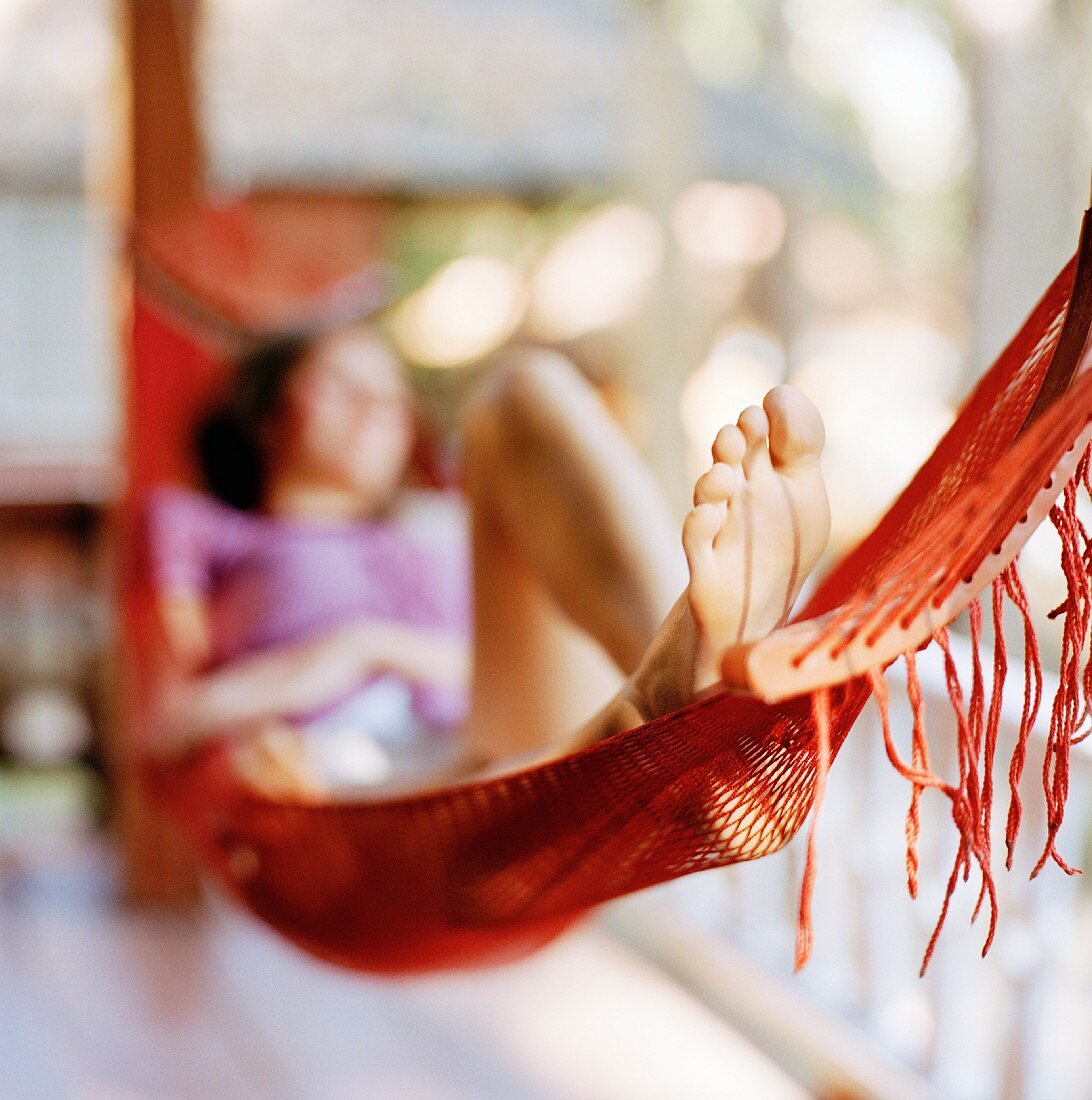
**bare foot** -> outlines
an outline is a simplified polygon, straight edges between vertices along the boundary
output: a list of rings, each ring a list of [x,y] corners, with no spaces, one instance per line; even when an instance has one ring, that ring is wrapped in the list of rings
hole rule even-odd
[[[695,485],[694,508],[684,524],[683,543],[692,575],[686,596],[696,627],[693,690],[702,690],[721,680],[721,658],[728,647],[761,638],[786,621],[801,587],[827,544],[830,528],[829,506],[819,463],[825,432],[817,409],[799,390],[781,385],[767,393],[763,409],[752,405],[739,416],[738,425],[722,428],[712,448],[714,465]]]
[[[693,509],[684,523],[683,542],[691,573],[689,586],[668,616],[630,682],[630,701],[645,719],[674,709],[722,680],[722,660],[727,648],[763,637],[786,620],[804,582],[826,545],[830,528],[829,505],[818,461],[825,437],[821,416],[809,399],[791,386],[780,386],[768,392],[763,406],[744,409],[736,426],[723,427],[713,446],[713,466],[696,484]]]

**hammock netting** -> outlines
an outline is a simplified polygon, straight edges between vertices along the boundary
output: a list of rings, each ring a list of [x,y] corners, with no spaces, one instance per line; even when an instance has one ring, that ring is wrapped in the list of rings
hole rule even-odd
[[[1048,828],[1036,873],[1049,860],[1070,871],[1054,844],[1065,812],[1070,748],[1088,719],[1092,674],[1087,659],[1092,543],[1078,515],[1078,499],[1088,492],[1092,374],[1079,371],[1062,398],[1049,371],[1062,335],[1077,270],[1075,259],[1067,265],[962,408],[951,430],[874,531],[830,573],[792,625],[738,657],[747,688],[727,690],[561,759],[505,776],[411,796],[323,802],[269,797],[235,776],[226,740],[208,745],[184,760],[148,760],[147,778],[156,799],[182,827],[216,877],[251,911],[307,952],[348,967],[388,974],[487,964],[519,957],[547,942],[600,903],[680,876],[769,855],[786,845],[814,809],[803,883],[797,961],[802,965],[811,951],[810,894],[815,871],[814,831],[829,766],[868,699],[876,697],[889,757],[910,785],[906,860],[910,893],[916,895],[919,804],[929,788],[948,800],[960,841],[939,922],[925,954],[925,969],[958,881],[975,869],[992,941],[997,915],[991,848],[995,761],[1007,659],[1003,628],[1006,614],[1022,628],[1024,708],[1008,771],[1006,835],[1009,863],[1021,816],[1020,784],[1028,742],[1042,706],[1050,708],[1043,782]],[[1048,516],[1060,535],[1068,597],[1056,614],[1064,618],[1059,690],[1045,701],[1036,635],[1017,569],[1017,552],[1036,525]],[[959,774],[946,778],[932,772],[914,652],[932,641],[943,647]],[[900,758],[888,717],[886,666],[902,660],[913,719],[910,759]],[[971,670],[956,669],[946,627],[966,611],[974,657]],[[137,324],[172,326],[144,300]],[[992,635],[991,668],[982,669],[985,634]],[[1088,323],[1083,323],[1072,361],[1080,361]]]

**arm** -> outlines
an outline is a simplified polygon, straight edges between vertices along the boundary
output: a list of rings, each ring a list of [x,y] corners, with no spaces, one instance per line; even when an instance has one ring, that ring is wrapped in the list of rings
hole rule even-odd
[[[352,628],[361,631],[373,649],[374,668],[401,676],[412,682],[441,686],[460,686],[466,683],[470,672],[470,647],[463,636],[443,630],[410,626],[389,622],[365,621]]]
[[[182,748],[226,727],[245,727],[314,710],[348,692],[370,674],[387,670],[414,681],[453,685],[466,681],[469,649],[463,640],[444,633],[369,620],[351,623],[306,642],[280,647],[245,657],[206,675],[198,671],[208,657],[207,618],[203,599],[197,595],[174,594],[160,598],[160,612],[174,666],[164,689],[159,738],[169,747]]]
[[[283,647],[252,656],[212,672],[208,671],[213,651],[206,594],[215,571],[243,559],[252,549],[255,531],[246,518],[197,494],[168,485],[154,490],[147,501],[147,542],[157,598],[158,621],[164,642],[153,725],[156,741],[167,750],[182,748],[227,727],[251,727],[317,708],[347,691],[370,671],[375,652],[368,639],[338,631],[304,644]]]

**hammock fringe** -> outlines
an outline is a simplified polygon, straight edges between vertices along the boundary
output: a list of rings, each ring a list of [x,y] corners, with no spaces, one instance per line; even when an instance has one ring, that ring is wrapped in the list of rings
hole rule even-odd
[[[813,720],[816,733],[816,750],[815,773],[812,800],[812,817],[808,833],[805,863],[802,881],[794,968],[797,972],[805,966],[812,952],[814,940],[812,909],[814,882],[817,869],[816,843],[818,820],[823,801],[831,758],[831,711],[830,690],[824,688],[813,693],[811,703]]]
[[[936,923],[925,950],[920,971],[924,976],[935,951],[957,886],[976,866],[981,880],[971,922],[975,922],[988,903],[989,920],[981,954],[987,954],[994,940],[1000,911],[991,854],[995,792],[994,773],[1009,657],[1005,636],[1005,607],[1015,608],[1023,638],[1023,695],[1021,715],[1008,766],[1009,805],[1004,827],[1005,867],[1011,871],[1023,810],[1020,793],[1030,738],[1043,704],[1043,667],[1039,641],[1016,558],[991,584],[989,626],[979,599],[968,604],[967,619],[971,653],[970,690],[965,692],[946,627],[937,631],[932,639],[943,652],[945,683],[956,726],[957,779],[951,784],[936,774],[931,763],[916,652],[901,655],[911,722],[909,762],[902,757],[892,732],[890,685],[884,671],[876,667],[867,673],[868,689],[876,705],[886,755],[892,766],[912,787],[904,826],[907,893],[915,900],[919,893],[921,802],[925,790],[935,789],[948,799],[959,842]],[[1078,513],[1082,498],[1092,502],[1092,449],[1086,452],[1049,516],[1061,542],[1061,564],[1066,583],[1066,598],[1048,617],[1062,620],[1058,692],[1053,699],[1041,777],[1046,809],[1046,837],[1030,877],[1035,878],[1050,861],[1069,875],[1082,873],[1063,858],[1055,843],[1063,822],[1069,788],[1071,747],[1092,734],[1092,535]],[[811,901],[816,863],[815,820],[826,782],[825,736],[829,740],[829,694],[817,691],[813,700],[817,760],[814,808],[802,887],[796,968],[806,961],[812,946]],[[994,662],[988,681],[982,658],[983,635],[989,629]],[[885,613],[884,623],[898,618],[898,609]]]

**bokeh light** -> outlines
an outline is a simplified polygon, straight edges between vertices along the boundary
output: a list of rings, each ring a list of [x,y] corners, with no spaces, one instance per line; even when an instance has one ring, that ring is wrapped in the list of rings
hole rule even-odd
[[[688,441],[692,471],[696,477],[709,465],[710,448],[720,428],[727,423],[734,423],[745,406],[760,403],[765,393],[783,379],[785,368],[784,352],[777,340],[767,332],[756,328],[736,328],[725,333],[716,341],[706,358],[687,379],[680,398],[680,413]]]
[[[662,231],[653,216],[636,205],[619,203],[597,209],[557,240],[546,253],[532,276],[529,324],[536,335],[547,340],[569,340],[622,322],[634,315],[647,296],[663,258],[664,245]]]
[[[34,0],[0,0],[0,32],[15,26],[33,6]]]
[[[874,242],[851,219],[832,215],[814,219],[805,225],[795,237],[791,251],[793,270],[802,285],[817,302],[833,308],[843,308],[861,304],[881,287],[885,275],[883,259]]]
[[[835,543],[845,546],[866,533],[929,454],[954,417],[953,402],[961,371],[960,349],[949,336],[915,317],[875,309],[806,333],[794,350],[790,380],[811,397],[826,420],[828,443],[823,460],[831,496]]]
[[[67,761],[87,749],[93,737],[90,717],[73,692],[62,687],[40,686],[24,688],[8,702],[0,715],[0,747],[22,761],[40,766]]]
[[[790,58],[795,74],[824,94],[843,97],[853,109],[878,168],[894,187],[912,193],[928,192],[951,185],[968,167],[972,150],[969,93],[947,28],[938,19],[887,0],[855,0],[833,7],[824,0],[789,0],[784,13],[793,36]]]
[[[527,298],[525,280],[512,264],[494,256],[472,255],[454,260],[441,269],[420,289],[406,299],[396,311],[393,332],[401,351],[411,360],[424,366],[453,367],[479,360],[500,346],[515,333],[525,313]]]
[[[690,68],[698,79],[712,87],[735,88],[752,82],[760,73],[764,56],[764,45],[759,23],[755,13],[742,4],[725,2],[721,0],[668,0],[664,5],[664,18]]]
[[[1011,38],[1028,31],[1042,15],[1048,4],[1048,0],[956,0],[955,6],[971,27],[988,37]]]
[[[780,249],[785,237],[787,218],[782,202],[766,188],[750,183],[736,184],[707,180],[693,184],[678,197],[672,213],[672,225],[679,244],[693,258],[715,267],[760,264],[772,258]]]

